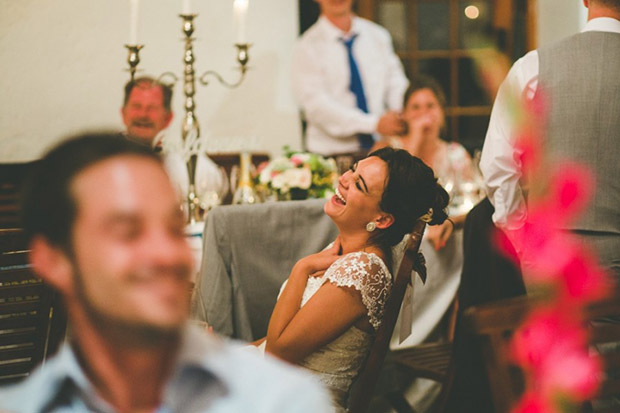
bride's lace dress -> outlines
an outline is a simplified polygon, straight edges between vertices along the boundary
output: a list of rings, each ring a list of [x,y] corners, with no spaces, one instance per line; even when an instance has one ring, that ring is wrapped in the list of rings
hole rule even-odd
[[[389,271],[381,259],[373,253],[357,252],[345,255],[334,262],[322,276],[309,278],[303,294],[301,306],[303,307],[325,282],[330,282],[338,286],[355,288],[361,295],[362,301],[366,308],[370,323],[376,332],[380,324],[383,313],[383,309],[392,285],[392,278]],[[354,326],[352,326],[333,341],[306,357],[300,365],[316,373],[321,381],[330,389],[338,411],[345,411],[350,387],[358,373],[371,345],[373,335]]]

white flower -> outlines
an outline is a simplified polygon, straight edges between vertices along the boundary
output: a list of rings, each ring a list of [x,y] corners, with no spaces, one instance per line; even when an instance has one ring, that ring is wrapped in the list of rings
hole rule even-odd
[[[261,172],[259,176],[259,182],[262,184],[267,185],[271,180],[272,168],[271,164],[268,164]]]
[[[302,172],[299,175],[299,184],[298,186],[302,189],[309,189],[312,183],[312,172],[309,167],[305,167],[299,170]]]
[[[287,157],[279,157],[277,158],[276,158],[271,162],[269,166],[272,170],[277,171],[284,171],[288,169],[295,167]]]
[[[305,168],[295,168],[287,170],[284,173],[287,185],[292,188],[309,189],[312,182],[312,174],[309,168],[303,167]]]
[[[286,177],[286,172],[282,173],[280,173],[274,176],[273,177],[271,183],[272,187],[276,189],[284,189],[287,185],[288,181]]]
[[[329,158],[326,160],[327,166],[327,167],[331,172],[337,171],[337,164],[334,158]]]

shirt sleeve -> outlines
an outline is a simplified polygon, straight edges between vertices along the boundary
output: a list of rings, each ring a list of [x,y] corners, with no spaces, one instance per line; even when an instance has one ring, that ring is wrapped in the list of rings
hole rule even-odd
[[[495,209],[492,219],[497,226],[505,231],[516,230],[522,227],[527,216],[527,210],[520,181],[522,176],[521,171],[520,153],[513,145],[514,134],[516,130],[514,123],[514,105],[522,99],[530,99],[535,91],[538,74],[538,53],[534,51],[529,53],[513,65],[506,78],[500,87],[493,107],[480,161],[480,168],[483,176],[486,193]]]
[[[332,99],[326,90],[326,86],[322,79],[320,62],[321,56],[316,56],[312,48],[305,44],[302,39],[296,45],[294,53],[292,69],[292,87],[295,96],[304,111],[307,120],[321,129],[327,134],[336,138],[346,138],[359,133],[375,133],[379,117],[375,115],[365,113],[359,109],[345,106]]]
[[[386,75],[387,77],[386,82],[387,86],[385,100],[389,109],[395,111],[402,111],[404,93],[409,85],[409,81],[405,75],[402,63],[401,61],[394,51],[392,39],[386,29],[384,32],[384,47],[387,52],[386,64],[388,69]]]

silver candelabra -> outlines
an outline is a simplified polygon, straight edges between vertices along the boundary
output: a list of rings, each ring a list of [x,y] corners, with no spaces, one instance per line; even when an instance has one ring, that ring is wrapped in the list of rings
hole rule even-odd
[[[188,212],[188,222],[193,223],[200,219],[199,199],[196,192],[195,179],[195,173],[200,145],[196,145],[200,136],[200,129],[198,121],[195,115],[196,107],[194,96],[196,89],[196,78],[194,66],[195,60],[193,46],[195,39],[193,35],[195,28],[194,20],[198,14],[180,14],[183,23],[182,28],[184,36],[184,50],[183,61],[184,65],[183,76],[183,85],[185,114],[182,124],[182,137],[185,147],[192,148],[186,161],[189,183],[187,200]],[[240,75],[236,82],[228,82],[218,73],[212,70],[206,71],[197,80],[204,86],[209,84],[208,78],[213,77],[226,87],[235,88],[243,82],[248,68],[247,64],[249,60],[248,50],[251,45],[247,43],[236,43],[237,59],[239,66]],[[134,80],[136,70],[140,61],[139,54],[144,45],[140,44],[124,45],[128,50],[128,61],[131,80]],[[165,72],[157,78],[159,82],[165,77],[170,76],[175,83],[179,78],[172,72]]]

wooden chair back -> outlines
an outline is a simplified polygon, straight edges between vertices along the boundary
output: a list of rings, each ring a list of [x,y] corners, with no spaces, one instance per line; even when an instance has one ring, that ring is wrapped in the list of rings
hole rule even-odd
[[[475,306],[466,309],[463,317],[464,329],[478,337],[479,350],[484,356],[485,366],[491,391],[493,405],[496,412],[509,412],[523,390],[524,383],[521,371],[510,363],[507,352],[508,345],[513,332],[521,323],[535,303],[530,297],[521,296],[514,298],[504,299],[492,303]]]
[[[28,260],[28,247],[26,238],[20,227],[20,193],[25,178],[38,161],[27,163],[0,164],[0,385],[18,381],[28,376],[31,370],[55,352],[65,335],[66,319],[57,294],[32,273]]]
[[[411,274],[414,269],[424,282],[426,278],[426,271],[423,260],[418,254],[426,223],[419,220],[414,227],[409,239],[402,259],[389,297],[385,305],[382,322],[377,332],[369,354],[352,390],[352,395],[349,400],[349,412],[360,413],[366,411],[372,397],[374,389],[388,349],[390,341],[400,310],[407,285],[411,282]]]
[[[467,330],[480,338],[480,351],[485,355],[486,369],[491,389],[494,408],[499,412],[509,411],[524,392],[524,378],[521,370],[510,362],[507,350],[512,334],[520,325],[529,312],[545,298],[542,297],[523,296],[501,300],[496,302],[468,308],[465,312],[463,322]],[[609,343],[620,343],[620,295],[615,293],[612,297],[592,304],[585,311],[585,317],[589,322],[591,344],[595,350],[598,345]],[[611,351],[601,354],[605,369],[617,373],[604,376],[599,394],[596,398],[605,398],[620,395],[620,378],[617,374],[620,370],[620,344],[611,345]],[[608,318],[616,319],[613,323],[596,321]],[[583,411],[591,411],[587,402],[583,407]]]
[[[55,352],[64,338],[66,319],[57,294],[32,273],[28,260],[28,255],[23,234],[20,229],[0,229],[0,385],[18,381],[26,377],[39,364]]]
[[[36,165],[38,161],[24,163],[8,163],[0,164],[0,228],[14,228],[19,227],[19,198],[22,185],[25,178],[31,169]]]
[[[446,325],[446,336],[436,341],[424,342],[412,347],[393,351],[392,358],[394,364],[410,378],[423,378],[435,381],[441,384],[440,394],[431,405],[433,412],[443,412],[450,389],[454,370],[453,347],[458,311],[458,298],[456,294],[439,325]],[[407,400],[402,390],[395,390],[387,394],[387,398],[397,413],[409,413],[414,411]]]

